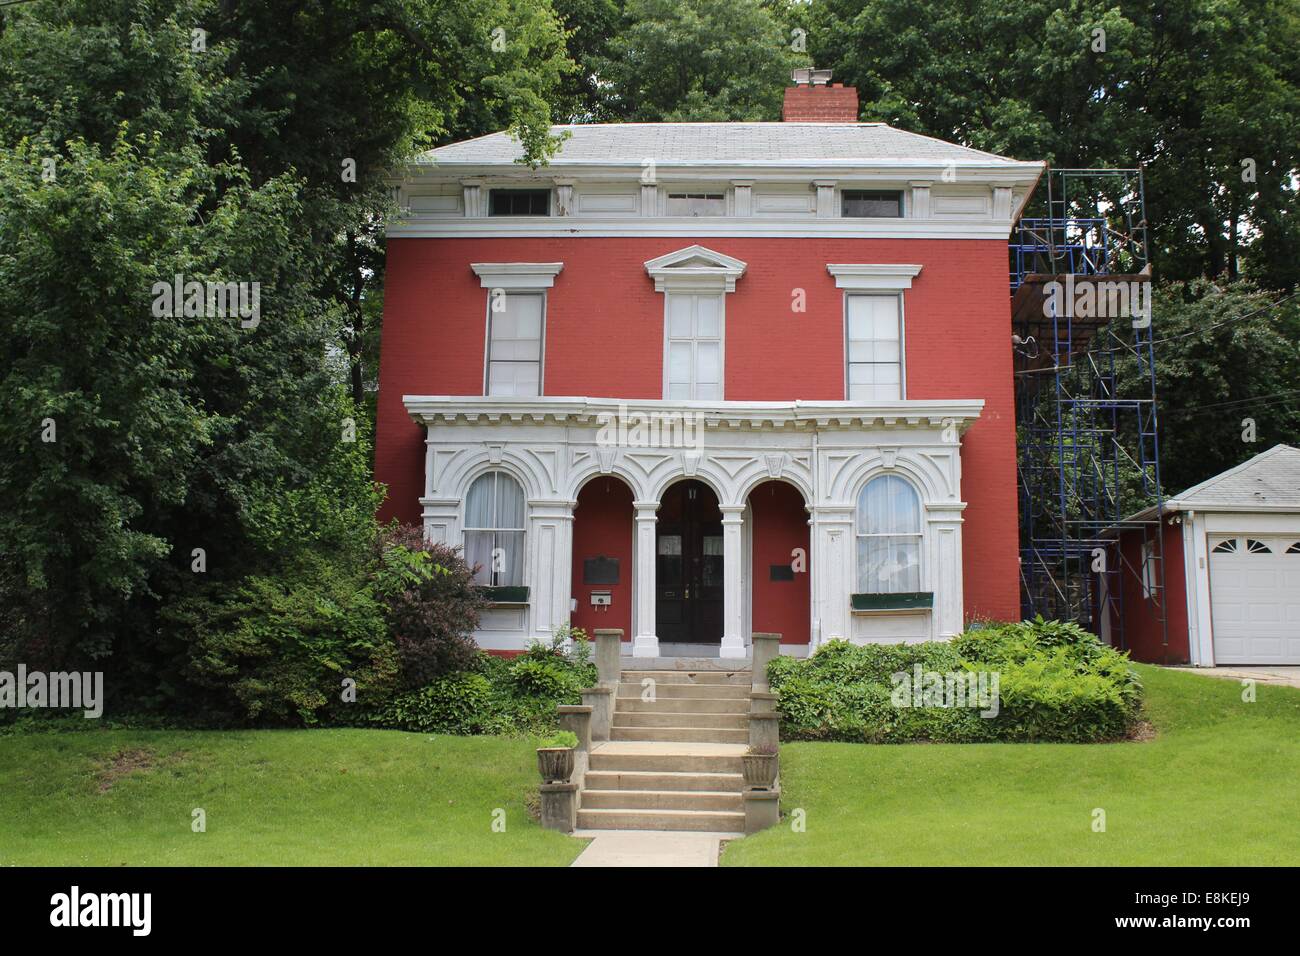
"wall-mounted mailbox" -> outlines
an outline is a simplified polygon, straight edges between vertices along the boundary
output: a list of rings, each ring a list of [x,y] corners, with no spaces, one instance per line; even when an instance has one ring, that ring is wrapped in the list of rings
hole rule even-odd
[[[612,592],[608,590],[593,590],[590,595],[590,601],[592,606],[610,606],[612,603]]]

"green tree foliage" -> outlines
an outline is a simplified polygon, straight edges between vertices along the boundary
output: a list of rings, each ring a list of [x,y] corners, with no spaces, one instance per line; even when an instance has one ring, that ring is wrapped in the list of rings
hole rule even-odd
[[[618,34],[610,39],[603,52],[584,65],[599,77],[605,111],[629,121],[676,121],[779,120],[783,92],[793,67],[805,65],[808,58],[792,49],[792,35],[781,9],[755,0],[627,0]]]
[[[1159,278],[1178,280],[1204,275],[1236,277],[1241,256],[1249,273],[1265,285],[1286,289],[1300,280],[1300,228],[1296,223],[1295,175],[1300,166],[1300,74],[1294,52],[1300,44],[1300,5],[1294,0],[1031,0],[1013,5],[990,0],[959,4],[943,0],[819,0],[810,6],[809,48],[818,66],[834,68],[836,78],[859,87],[864,117],[1023,159],[1045,159],[1057,167],[1145,166],[1154,260]],[[1255,179],[1242,178],[1248,159]]]
[[[559,23],[545,0],[392,0],[376,4],[330,0],[308,5],[175,0],[49,0],[0,9],[0,437],[7,450],[0,462],[0,624],[0,657],[49,666],[97,664],[113,694],[149,704],[188,703],[266,717],[305,720],[322,706],[342,670],[382,685],[396,661],[376,594],[369,427],[356,402],[358,353],[378,308],[369,288],[381,273],[385,167],[416,148],[487,128],[513,127],[536,162],[551,149],[548,102],[567,65]],[[185,281],[258,283],[260,319],[254,324],[204,310],[182,316],[157,307],[155,284]],[[338,375],[339,342],[351,359],[350,390]]]
[[[1300,299],[1290,298],[1275,306],[1279,296],[1262,292],[1245,282],[1222,284],[1201,280],[1157,289],[1153,306],[1157,377],[1156,386],[1161,418],[1162,482],[1168,495],[1180,492],[1279,443],[1300,445],[1300,386],[1295,375],[1300,366]],[[1121,387],[1130,391],[1139,388],[1137,364],[1131,355],[1121,351],[1119,366]]]

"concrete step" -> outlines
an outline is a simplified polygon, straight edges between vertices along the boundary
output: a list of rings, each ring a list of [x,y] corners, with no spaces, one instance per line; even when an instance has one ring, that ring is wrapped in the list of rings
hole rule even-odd
[[[654,686],[654,698],[711,698],[748,699],[750,688],[749,684],[687,684],[657,682]],[[621,682],[618,686],[618,697],[642,699],[643,693],[647,693],[650,688],[643,688],[642,684],[638,682]]]
[[[617,726],[635,727],[690,728],[735,729],[740,730],[747,729],[749,718],[747,714],[723,714],[676,712],[657,713],[653,712],[616,712],[614,722]]]
[[[735,697],[713,698],[658,697],[653,701],[642,701],[639,697],[618,697],[615,702],[616,714],[649,712],[654,713],[748,714],[750,710],[750,701],[746,698]]]
[[[744,813],[723,811],[592,809],[579,809],[577,815],[579,829],[605,829],[695,831],[740,833],[744,831]]]
[[[623,670],[621,681],[639,683],[646,678],[654,679],[658,683],[697,684],[732,684],[749,687],[752,681],[752,672],[748,669],[733,671],[687,671],[665,670]]]
[[[610,737],[611,741],[652,741],[726,743],[739,744],[749,742],[749,731],[747,725],[744,729],[661,727],[635,727],[616,724],[611,727]]]
[[[595,771],[589,770],[584,779],[584,787],[588,790],[628,790],[734,792],[738,793],[743,790],[744,782],[742,773],[661,771]]]
[[[713,791],[603,790],[584,790],[581,796],[581,809],[666,810],[724,811],[743,812],[743,800],[740,792]]]
[[[609,741],[597,745],[591,753],[589,771],[668,773],[698,774],[703,773],[742,774],[742,756],[747,748],[747,744],[653,741]]]

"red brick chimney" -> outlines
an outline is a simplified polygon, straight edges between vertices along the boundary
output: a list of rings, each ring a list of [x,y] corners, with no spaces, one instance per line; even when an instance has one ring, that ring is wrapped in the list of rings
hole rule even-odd
[[[785,89],[782,116],[784,122],[858,123],[858,99],[857,90],[839,83],[829,84],[830,71],[808,70],[795,70],[793,76],[794,85]]]

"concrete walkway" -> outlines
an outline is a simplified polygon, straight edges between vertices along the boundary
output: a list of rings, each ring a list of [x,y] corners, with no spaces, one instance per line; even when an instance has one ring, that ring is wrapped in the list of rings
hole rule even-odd
[[[717,867],[721,840],[737,838],[736,834],[622,830],[576,830],[573,836],[595,838],[571,865],[575,867]]]
[[[1184,666],[1170,668],[1217,678],[1237,680],[1251,679],[1260,683],[1275,684],[1300,688],[1300,666],[1282,665],[1254,666],[1228,665],[1211,668]]]

